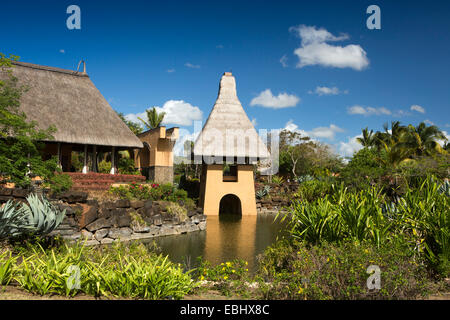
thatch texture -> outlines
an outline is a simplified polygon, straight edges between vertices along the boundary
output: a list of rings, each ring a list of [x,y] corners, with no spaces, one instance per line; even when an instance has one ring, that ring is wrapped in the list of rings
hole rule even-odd
[[[225,72],[221,79],[218,96],[214,106],[205,124],[194,145],[194,156],[236,157],[239,158],[247,157],[255,159],[264,159],[270,156],[266,146],[257,133],[254,127],[245,112],[237,96],[235,79],[230,72]]]
[[[20,62],[13,62],[13,75],[18,78],[20,84],[27,86],[28,90],[22,95],[20,108],[26,115],[28,120],[35,120],[39,127],[44,129],[51,125],[55,126],[57,130],[53,135],[57,142],[133,148],[142,148],[143,146],[141,142],[118,116],[92,82],[87,74],[80,72]]]

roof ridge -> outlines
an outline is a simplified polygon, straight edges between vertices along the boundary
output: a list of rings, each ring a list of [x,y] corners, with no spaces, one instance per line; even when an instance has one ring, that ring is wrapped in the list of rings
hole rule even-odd
[[[65,69],[54,67],[46,66],[30,63],[18,61],[12,61],[12,64],[35,69],[49,71],[61,73],[68,74],[75,76],[84,77],[89,77],[87,74],[80,72],[72,70]]]

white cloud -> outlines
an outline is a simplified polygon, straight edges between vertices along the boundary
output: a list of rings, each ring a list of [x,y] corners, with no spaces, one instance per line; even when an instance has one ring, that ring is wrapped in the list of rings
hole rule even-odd
[[[168,69],[167,71],[168,73],[172,73],[175,72],[175,69],[171,68],[173,69]]]
[[[425,113],[425,109],[421,106],[417,105],[412,105],[410,108],[411,111],[415,111],[423,114]]]
[[[285,68],[288,66],[287,63],[287,59],[288,59],[286,55],[283,55],[279,61],[282,65],[284,69]]]
[[[189,140],[195,142],[200,132],[195,132],[191,133],[187,130],[182,128],[179,131],[179,137],[176,142],[173,148],[173,151],[174,155],[179,156],[185,156],[184,143]]]
[[[423,121],[425,122],[423,123],[430,125],[435,125],[435,123],[428,119],[427,119]]]
[[[366,52],[358,45],[352,44],[345,46],[337,46],[326,43],[346,40],[350,37],[344,33],[339,36],[335,36],[323,28],[318,29],[314,26],[309,26],[301,25],[288,29],[292,32],[295,32],[301,39],[301,47],[295,50],[294,54],[298,56],[299,60],[296,68],[300,68],[311,65],[320,65],[325,67],[350,68],[360,71],[366,68],[369,64]]]
[[[63,54],[65,53],[65,50],[64,49],[60,49],[59,52]]]
[[[350,157],[356,152],[363,148],[363,147],[357,140],[358,137],[362,137],[361,133],[359,135],[349,138],[348,138],[347,142],[339,142],[338,149],[339,154],[343,156],[344,157]]]
[[[193,121],[200,120],[202,119],[202,112],[199,108],[188,103],[182,100],[170,100],[165,102],[162,108],[160,107],[156,107],[157,111],[166,113],[162,124],[166,125],[168,124],[184,126],[191,126]],[[125,117],[129,120],[139,123],[141,123],[138,118],[139,117],[145,120],[146,118],[146,111],[141,113],[133,114],[127,114]]]
[[[337,95],[342,93],[347,94],[348,92],[348,90],[341,91],[339,88],[335,87],[317,86],[315,90],[313,91],[309,91],[308,93],[312,94],[316,94],[320,96],[325,95]]]
[[[348,114],[352,114],[368,116],[375,115],[391,115],[392,113],[390,110],[384,107],[375,108],[371,107],[364,107],[359,105],[355,105],[353,106],[348,108],[347,110]]]
[[[251,122],[254,127],[258,126],[257,125],[257,119],[256,118],[252,118]]]
[[[331,140],[334,140],[336,133],[342,132],[346,131],[345,130],[331,123],[329,127],[319,127],[315,128],[311,131],[308,132],[309,136],[315,138],[323,138]]]
[[[286,93],[281,93],[276,96],[273,95],[270,89],[265,89],[267,90],[262,91],[259,95],[251,100],[250,105],[253,106],[258,105],[269,108],[277,109],[297,106],[296,105],[300,102],[300,98],[295,95],[291,95]]]
[[[304,136],[307,136],[313,139],[313,140],[318,139],[327,139],[332,140],[335,138],[335,134],[339,132],[344,132],[345,130],[331,123],[329,127],[319,127],[315,128],[310,131],[306,131],[298,128],[298,125],[295,124],[291,118],[286,124],[284,128],[285,129],[293,132],[297,132]]]
[[[188,62],[184,64],[186,65],[185,66],[189,68],[199,69],[200,67],[200,65],[195,65],[189,62]]]

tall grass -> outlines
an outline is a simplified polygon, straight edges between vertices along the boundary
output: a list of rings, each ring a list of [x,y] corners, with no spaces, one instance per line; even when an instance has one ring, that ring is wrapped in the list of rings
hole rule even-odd
[[[18,253],[22,263],[15,265],[16,275],[12,277],[22,288],[30,292],[42,295],[53,294],[72,296],[81,293],[96,296],[109,296],[148,299],[162,299],[169,298],[180,299],[190,291],[195,285],[188,273],[184,273],[182,267],[169,261],[166,257],[149,252],[143,245],[130,245],[116,244],[108,248],[88,248],[79,243],[75,245],[65,245],[61,247],[46,249],[39,245],[32,245]]]
[[[382,191],[374,187],[357,192],[350,192],[343,186],[333,186],[333,191],[331,195],[327,195],[314,201],[295,201],[291,208],[292,217],[291,234],[296,238],[312,244],[317,244],[323,241],[332,242],[339,242],[351,240],[356,242],[369,241],[378,246],[394,241],[406,241],[411,249],[421,256],[426,258],[430,263],[438,268],[445,268],[444,273],[448,274],[450,257],[450,220],[449,197],[444,193],[439,191],[439,184],[429,176],[418,188],[407,190],[404,196],[391,203]]]

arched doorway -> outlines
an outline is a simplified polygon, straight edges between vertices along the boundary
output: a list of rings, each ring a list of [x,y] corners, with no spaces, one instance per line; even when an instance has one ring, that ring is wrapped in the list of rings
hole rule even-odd
[[[226,194],[221,200],[219,206],[219,214],[220,216],[225,215],[242,216],[242,210],[240,198],[233,194]]]

